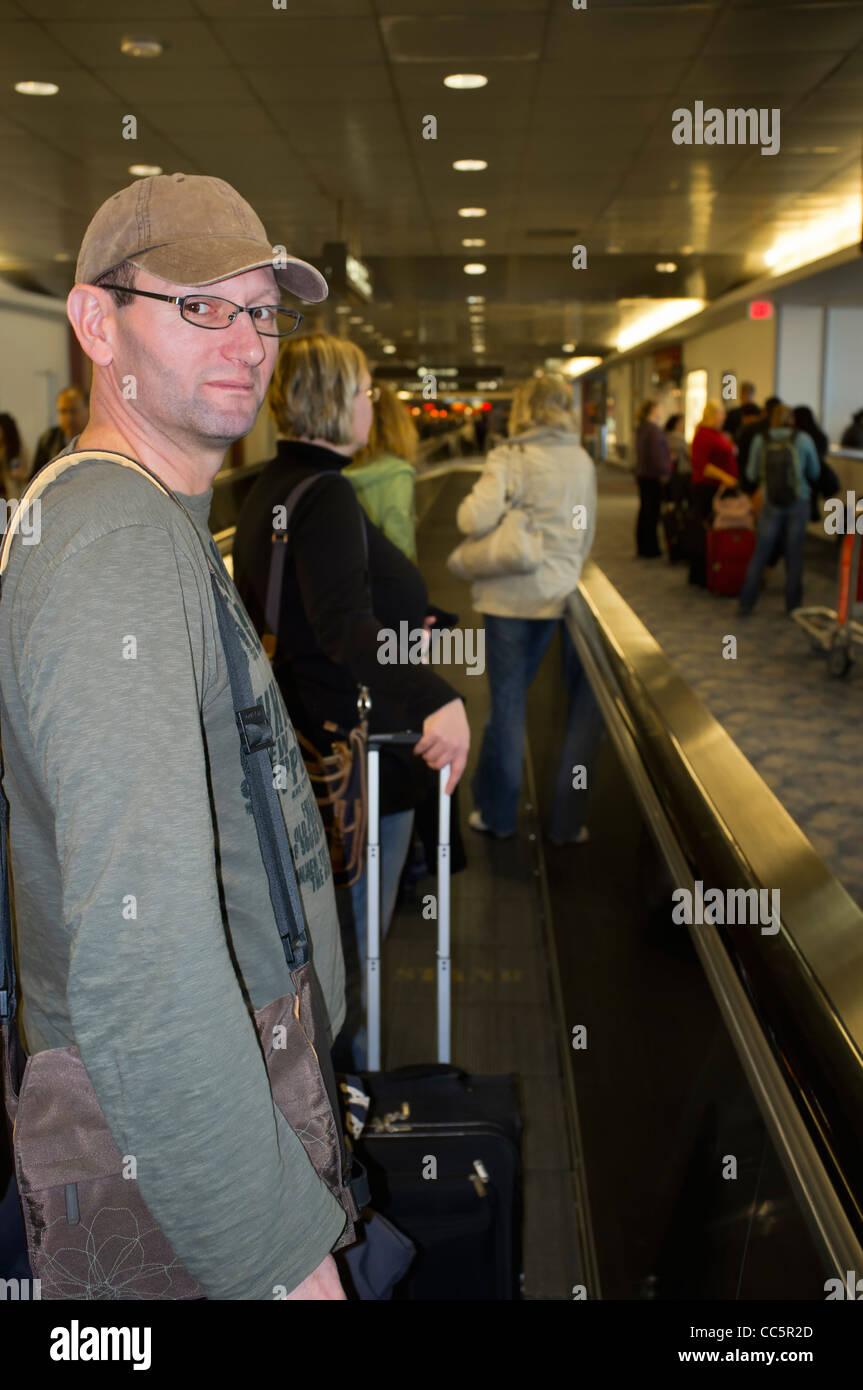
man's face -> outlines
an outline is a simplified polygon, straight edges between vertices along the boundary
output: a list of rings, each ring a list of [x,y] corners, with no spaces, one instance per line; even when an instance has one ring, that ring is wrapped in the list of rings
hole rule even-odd
[[[87,423],[88,411],[81,395],[76,391],[68,390],[60,393],[57,402],[57,408],[58,422],[68,442],[82,432]]]
[[[127,408],[153,429],[175,441],[181,437],[223,448],[252,429],[275,365],[280,340],[259,335],[249,315],[241,312],[226,329],[204,329],[182,318],[179,306],[136,296],[131,304],[118,309],[119,347],[111,367]],[[271,268],[252,270],[197,290],[200,295],[221,297],[244,307],[280,303],[280,292]],[[168,295],[195,296],[196,288],[164,281],[139,269],[134,288]]]

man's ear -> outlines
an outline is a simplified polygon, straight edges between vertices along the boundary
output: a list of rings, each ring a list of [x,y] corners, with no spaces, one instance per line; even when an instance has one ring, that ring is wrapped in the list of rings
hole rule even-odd
[[[115,326],[116,307],[109,291],[88,284],[75,284],[67,297],[67,315],[82,349],[96,365],[109,366],[113,359],[113,330]]]

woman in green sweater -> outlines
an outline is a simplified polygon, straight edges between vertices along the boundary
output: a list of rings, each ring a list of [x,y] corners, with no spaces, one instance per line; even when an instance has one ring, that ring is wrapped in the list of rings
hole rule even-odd
[[[353,461],[343,471],[356,490],[359,501],[372,522],[381,528],[387,537],[416,563],[415,514],[415,471],[413,466],[418,444],[418,432],[408,411],[389,386],[380,385],[374,407],[373,420],[367,445],[355,455]]]

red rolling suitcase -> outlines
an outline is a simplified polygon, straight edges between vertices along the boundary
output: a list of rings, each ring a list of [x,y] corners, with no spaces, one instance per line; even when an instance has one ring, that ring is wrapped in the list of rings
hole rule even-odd
[[[707,548],[707,586],[714,593],[725,596],[736,596],[740,594],[755,545],[755,533],[749,528],[709,529],[706,534]]]

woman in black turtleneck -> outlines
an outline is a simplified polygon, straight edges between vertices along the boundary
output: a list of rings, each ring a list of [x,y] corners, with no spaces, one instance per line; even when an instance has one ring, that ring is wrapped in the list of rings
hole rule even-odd
[[[274,512],[304,478],[320,478],[304,492],[290,518],[274,670],[294,726],[323,751],[329,751],[330,739],[322,725],[329,720],[348,730],[357,723],[357,685],[368,685],[372,699],[371,732],[413,729],[423,734],[415,749],[384,749],[381,755],[381,825],[382,933],[388,928],[412,832],[414,809],[426,794],[427,781],[417,756],[436,769],[452,764],[448,790],[452,792],[464,769],[470,742],[464,705],[454,689],[427,664],[380,664],[378,632],[407,622],[409,630],[421,629],[430,615],[426,585],[417,567],[367,518],[343,469],[369,438],[373,392],[366,358],[353,343],[327,335],[312,335],[285,343],[270,386],[269,407],[282,435],[276,458],[266,465],[241,511],[233,549],[234,580],[259,634],[268,630],[265,614]],[[363,988],[365,983],[366,874],[350,889]],[[351,1026],[354,1066],[365,1064],[365,1029]]]

